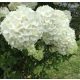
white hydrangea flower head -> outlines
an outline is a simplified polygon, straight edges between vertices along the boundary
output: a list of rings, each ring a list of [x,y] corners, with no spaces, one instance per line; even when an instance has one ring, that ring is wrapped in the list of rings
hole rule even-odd
[[[25,49],[29,46],[36,43],[39,38],[41,38],[42,34],[42,28],[40,27],[41,25],[39,24],[41,24],[39,20],[40,20],[36,13],[30,8],[26,8],[25,6],[19,6],[17,10],[15,11],[11,11],[2,22],[1,25],[1,31],[3,35],[8,43],[9,44],[13,47],[16,48],[20,50]]]
[[[37,12],[41,17],[42,15],[43,21],[44,32],[43,35],[43,40],[44,40],[46,44],[51,44],[52,45],[53,44],[56,48],[58,52],[64,55],[69,53],[73,53],[75,49],[76,51],[77,49],[77,45],[75,39],[75,34],[74,30],[69,27],[70,19],[70,18],[67,13],[66,15],[65,12],[60,10],[55,10],[48,6],[41,6],[43,7],[39,7],[37,10]]]
[[[5,17],[9,12],[8,8],[6,7],[0,7],[0,18],[3,17]]]
[[[59,10],[55,10],[47,5],[39,7],[38,7],[36,11],[37,12],[39,16],[41,16],[43,20],[44,34],[43,33],[44,37],[43,38],[50,36],[49,33],[51,30],[53,33],[53,29],[54,31],[56,26],[54,25],[60,25],[56,27],[58,28],[59,26],[64,27],[65,25],[69,25],[70,20],[69,19],[67,16],[66,14],[65,16],[65,12]],[[48,40],[49,41],[47,38],[45,41],[47,45],[48,44],[49,44]],[[63,23],[64,23],[64,24],[63,25]]]
[[[17,6],[26,5],[24,6],[29,7],[33,9],[37,6],[37,2],[11,2],[8,6],[10,10],[15,10],[19,7]]]

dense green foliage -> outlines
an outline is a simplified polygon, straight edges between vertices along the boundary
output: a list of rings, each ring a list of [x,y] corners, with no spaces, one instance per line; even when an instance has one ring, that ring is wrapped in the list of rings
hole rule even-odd
[[[77,41],[79,48],[78,52],[76,54],[70,55],[66,55],[64,56],[60,54],[57,52],[51,53],[49,49],[52,46],[48,45],[44,45],[46,44],[41,40],[38,41],[35,45],[36,49],[38,49],[42,47],[44,47],[44,58],[40,61],[38,61],[31,56],[28,56],[27,51],[23,50],[22,52],[14,48],[12,50],[9,44],[8,46],[8,43],[7,43],[2,35],[0,35],[0,78],[80,78],[80,58],[79,60],[80,56],[80,42],[78,38],[80,29],[79,30],[80,23],[80,19],[79,15],[80,11],[79,8],[76,10],[75,11],[79,12],[77,13],[79,14],[75,15],[74,11],[70,11],[72,12],[72,16],[71,27],[73,27],[76,31],[76,37],[78,41]],[[38,3],[38,6],[36,8],[39,6],[45,4],[43,5],[47,4],[53,7],[54,8],[65,10],[63,9],[69,9],[66,7],[61,7],[57,5],[58,6],[51,4],[53,3]],[[2,2],[2,6],[4,4],[6,6],[4,2],[3,4]]]

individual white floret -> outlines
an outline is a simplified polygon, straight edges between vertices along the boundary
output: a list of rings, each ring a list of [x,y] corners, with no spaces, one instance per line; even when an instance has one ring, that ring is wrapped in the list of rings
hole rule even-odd
[[[37,6],[37,2],[11,2],[8,6],[10,10],[16,10],[18,6],[25,5],[27,7],[29,7],[33,9]]]
[[[29,55],[33,55],[36,54],[36,50],[34,45],[37,41],[39,39],[42,37],[42,32],[41,21],[37,14],[30,8],[28,8],[24,6],[19,6],[17,10],[15,11],[11,11],[2,22],[1,25],[1,31],[6,40],[11,46],[12,47],[19,49],[19,50],[28,49],[29,53]],[[31,52],[32,50],[32,54]]]
[[[41,17],[42,15],[43,21],[44,32],[43,35],[43,40],[44,40],[46,44],[51,44],[52,45],[53,44],[56,48],[58,52],[64,55],[69,53],[73,53],[76,49],[77,51],[77,45],[75,39],[75,34],[74,30],[69,27],[70,20],[68,15],[66,15],[64,11],[59,10],[55,10],[48,6],[41,6],[43,7],[39,7],[37,10],[37,12]]]

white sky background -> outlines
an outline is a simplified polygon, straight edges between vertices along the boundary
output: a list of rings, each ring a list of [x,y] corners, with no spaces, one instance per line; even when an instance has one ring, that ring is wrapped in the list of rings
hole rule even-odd
[[[0,0],[0,2],[80,2],[80,0]]]

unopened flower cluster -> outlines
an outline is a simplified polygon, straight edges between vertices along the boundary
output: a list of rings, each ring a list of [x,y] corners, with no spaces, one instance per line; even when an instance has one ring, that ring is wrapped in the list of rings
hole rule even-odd
[[[71,19],[71,15],[69,11],[66,11],[56,10],[48,6],[46,6],[38,7],[36,11],[34,11],[30,8],[25,6],[19,6],[17,10],[16,8],[16,11],[11,11],[2,22],[0,28],[1,26],[1,31],[3,35],[8,43],[9,44],[13,47],[19,49],[19,50],[28,49],[29,53],[30,51],[29,55],[33,55],[33,58],[34,56],[37,60],[40,57],[39,61],[40,60],[43,58],[43,54],[42,51],[40,51],[38,52],[35,48],[35,44],[39,39],[43,39],[46,44],[54,45],[57,51],[62,54],[64,55],[70,53],[72,53],[77,50],[77,46],[75,38],[75,31],[69,27],[69,24]],[[53,48],[54,50],[54,47]]]

